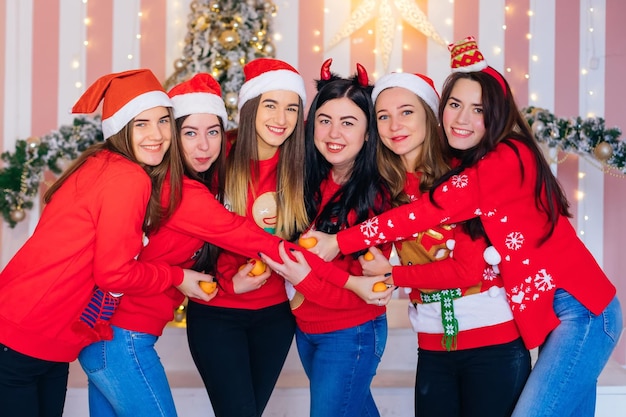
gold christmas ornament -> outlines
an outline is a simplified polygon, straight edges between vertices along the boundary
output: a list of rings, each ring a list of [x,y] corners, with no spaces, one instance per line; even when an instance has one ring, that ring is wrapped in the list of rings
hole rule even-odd
[[[199,31],[205,31],[209,26],[209,24],[207,20],[207,16],[203,15],[199,16],[195,23],[195,24],[194,28]]]
[[[70,159],[65,157],[61,157],[57,159],[55,165],[56,163],[57,168],[63,172],[64,171],[71,165],[73,161]]]
[[[605,142],[601,142],[596,145],[593,151],[595,157],[602,162],[607,162],[613,155],[613,148],[609,143]]]
[[[541,121],[539,120],[535,120],[532,124],[531,129],[533,133],[537,138],[537,136],[541,137],[542,133],[545,128],[545,124]]]
[[[236,31],[230,30],[225,30],[220,34],[219,39],[220,44],[226,49],[231,49],[235,47],[239,44],[240,40],[239,35]]]
[[[275,55],[275,48],[273,44],[269,42],[263,46],[263,50],[266,55],[267,53],[267,56],[274,57]]]
[[[25,211],[21,208],[15,208],[15,209],[11,211],[9,215],[11,220],[17,223],[21,222],[25,219],[26,215]]]
[[[180,58],[180,59],[175,60],[174,65],[175,70],[178,70],[176,71],[183,69],[185,66],[185,60],[184,58]]]
[[[227,92],[224,97],[225,104],[227,108],[232,109],[233,109],[237,108],[238,96],[239,95],[235,92]]]

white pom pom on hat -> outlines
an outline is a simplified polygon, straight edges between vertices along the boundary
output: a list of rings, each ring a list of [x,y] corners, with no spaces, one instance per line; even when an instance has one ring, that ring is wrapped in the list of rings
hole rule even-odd
[[[72,108],[71,113],[93,113],[98,107],[100,102],[104,100],[102,114],[102,132],[105,139],[117,133],[129,122],[143,111],[159,106],[172,107],[172,103],[161,84],[149,69],[137,69],[122,72],[109,74],[99,78],[85,91]]]
[[[221,88],[218,82],[208,73],[198,73],[190,79],[175,86],[170,90],[168,94],[171,99],[174,106],[174,111],[175,119],[192,114],[199,113],[205,113],[217,115],[225,122],[228,117],[224,102],[221,95]]]
[[[287,63],[278,59],[268,58],[258,58],[251,61],[244,66],[245,81],[240,90],[238,101],[238,111],[248,101],[268,91],[281,90],[292,91],[299,95],[303,103],[306,104],[306,91],[304,81],[296,69]]]
[[[372,93],[372,100],[375,102],[379,94],[385,89],[395,87],[399,87],[407,89],[421,98],[433,111],[437,116],[440,97],[432,80],[428,77],[422,74],[402,73],[391,73],[383,76],[376,81]]]

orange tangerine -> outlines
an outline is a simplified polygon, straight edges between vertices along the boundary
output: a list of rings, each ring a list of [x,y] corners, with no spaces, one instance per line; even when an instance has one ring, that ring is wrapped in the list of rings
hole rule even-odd
[[[375,292],[383,292],[387,290],[388,288],[386,283],[381,281],[380,282],[376,282],[373,286],[372,290]]]
[[[205,293],[210,294],[214,292],[217,287],[217,283],[214,281],[200,281],[199,284],[200,287]]]
[[[364,260],[369,261],[374,260],[374,255],[369,251],[367,251],[363,256]]]
[[[308,249],[314,247],[317,243],[317,239],[314,237],[310,237],[306,238],[304,237],[300,237],[298,241],[298,245],[306,249]]]
[[[253,269],[247,274],[250,276],[256,276],[260,275],[265,272],[266,268],[266,264],[262,261],[259,259],[249,259],[247,263],[252,263],[254,264]],[[243,269],[247,264],[246,264],[239,266],[239,270]]]

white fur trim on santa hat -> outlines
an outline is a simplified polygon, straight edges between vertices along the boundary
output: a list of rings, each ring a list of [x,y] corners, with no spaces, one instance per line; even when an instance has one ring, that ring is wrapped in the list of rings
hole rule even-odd
[[[439,97],[435,89],[419,76],[411,73],[391,73],[383,76],[378,80],[375,83],[372,93],[372,100],[375,102],[379,94],[387,88],[398,87],[404,88],[412,92],[421,98],[433,111],[436,116],[438,113]]]
[[[172,107],[172,103],[167,94],[163,91],[149,91],[135,97],[124,105],[111,116],[102,120],[102,128],[104,140],[117,133],[129,122],[139,114],[146,110],[159,106]]]
[[[293,91],[299,95],[304,105],[306,104],[306,92],[304,82],[300,75],[290,70],[272,70],[259,75],[245,82],[240,89],[238,100],[238,110],[240,111],[245,102],[262,94],[269,91],[282,90]]]
[[[201,113],[215,114],[221,118],[224,123],[228,118],[226,109],[222,98],[215,94],[200,92],[195,93],[179,94],[172,97],[171,99],[174,106],[174,114],[176,119],[192,114]]]

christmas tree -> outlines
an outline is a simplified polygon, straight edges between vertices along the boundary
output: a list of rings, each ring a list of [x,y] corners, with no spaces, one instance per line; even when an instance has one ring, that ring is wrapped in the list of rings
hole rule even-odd
[[[251,60],[261,57],[275,57],[275,49],[272,39],[272,16],[276,15],[277,8],[271,0],[195,0],[190,3],[191,11],[188,22],[188,32],[183,50],[183,56],[174,62],[175,71],[164,84],[167,89],[178,83],[186,80],[200,72],[209,72],[220,83],[229,116],[226,126],[227,130],[236,127],[237,105],[238,92],[244,80],[242,67]]]

